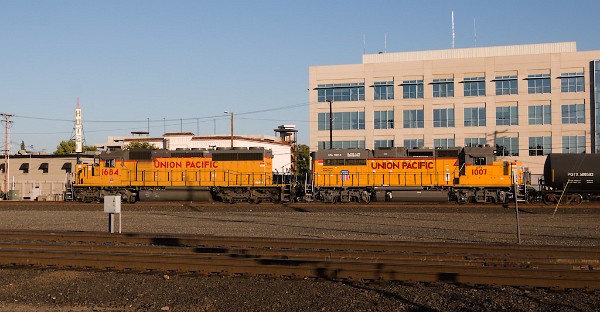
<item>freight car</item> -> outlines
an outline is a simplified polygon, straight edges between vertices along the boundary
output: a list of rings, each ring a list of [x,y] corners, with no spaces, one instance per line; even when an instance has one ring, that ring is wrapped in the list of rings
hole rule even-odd
[[[585,200],[599,199],[600,195],[600,154],[549,154],[546,159],[544,166],[543,182],[540,183],[543,187],[541,191],[541,199],[546,204],[555,204],[559,202],[570,204],[578,204]]]
[[[289,197],[289,188],[285,185],[273,183],[272,152],[261,148],[224,148],[213,150],[183,150],[179,151],[159,150],[142,150],[103,152],[93,159],[91,164],[77,164],[74,180],[69,190],[74,200],[86,202],[97,201],[108,195],[120,195],[124,201],[132,203],[138,201],[169,201],[173,200],[210,201],[214,199],[231,203],[242,201],[259,203],[263,201],[278,202],[284,197]]]
[[[527,189],[527,173],[519,161],[495,161],[494,148],[487,146],[441,149],[378,148],[374,150],[354,149],[342,149],[320,150],[313,154],[313,169],[310,188],[304,198],[308,201],[316,200],[330,203],[351,201],[368,203],[372,200],[383,201],[444,201],[453,200],[459,203],[471,202],[486,203],[505,203],[513,197],[515,184],[519,185],[517,196],[523,197]]]

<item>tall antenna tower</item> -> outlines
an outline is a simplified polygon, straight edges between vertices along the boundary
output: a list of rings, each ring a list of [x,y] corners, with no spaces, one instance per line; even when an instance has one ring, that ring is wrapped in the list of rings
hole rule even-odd
[[[451,22],[452,40],[452,49],[456,48],[455,47],[455,37],[454,20],[454,11],[452,11],[451,16]]]
[[[82,118],[79,98],[77,98],[77,106],[75,110],[75,128],[74,126],[75,132],[75,151],[78,155],[79,154],[83,152],[83,135]]]

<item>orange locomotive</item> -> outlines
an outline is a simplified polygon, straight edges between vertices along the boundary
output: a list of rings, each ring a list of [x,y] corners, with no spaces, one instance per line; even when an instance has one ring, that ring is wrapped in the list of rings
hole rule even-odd
[[[440,201],[455,200],[459,202],[505,202],[512,196],[514,183],[523,186],[525,182],[523,165],[518,162],[494,161],[493,148],[488,146],[475,147],[436,149],[380,148],[372,151],[363,149],[342,149],[320,150],[313,154],[312,184],[307,196],[307,200],[317,200],[333,203],[340,201],[368,202],[374,199],[381,201]]]
[[[132,203],[138,200],[145,201],[163,201],[176,200],[207,201],[215,199],[227,202],[245,201],[256,202],[266,201],[277,202],[281,200],[286,186],[273,183],[271,151],[260,148],[236,148],[234,149],[200,150],[170,151],[166,150],[141,150],[104,152],[98,155],[91,164],[77,164],[72,190],[74,200],[87,202],[100,200],[107,195],[121,195],[123,200]]]

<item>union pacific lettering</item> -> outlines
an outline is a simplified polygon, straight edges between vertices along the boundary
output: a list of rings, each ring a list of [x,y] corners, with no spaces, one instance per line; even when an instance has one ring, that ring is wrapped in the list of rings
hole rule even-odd
[[[423,160],[419,161],[415,161],[403,160],[404,161],[381,162],[382,161],[371,162],[371,169],[398,169],[409,170],[430,169],[434,169],[433,161],[427,161]]]
[[[217,162],[213,161],[204,160],[200,161],[190,161],[192,160],[182,161],[164,160],[154,159],[154,168],[161,169],[178,169],[182,168],[189,169],[196,169],[207,168],[209,169],[218,168]]]

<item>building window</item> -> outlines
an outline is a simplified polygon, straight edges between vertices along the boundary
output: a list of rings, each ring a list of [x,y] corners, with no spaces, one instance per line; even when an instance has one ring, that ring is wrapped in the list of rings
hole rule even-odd
[[[443,79],[434,79],[433,82],[433,96],[434,98],[443,97],[453,97],[454,95],[454,78],[445,78]]]
[[[518,107],[514,106],[509,106],[511,107],[497,107],[496,110],[496,125],[518,125]]]
[[[561,105],[561,109],[562,121],[563,124],[581,124],[585,123],[585,109],[584,104],[567,104],[565,105]]]
[[[403,113],[403,127],[406,128],[424,128],[424,110],[420,109],[421,110],[404,110]]]
[[[562,73],[560,77],[561,81],[561,92],[584,92],[584,72],[572,72],[570,73]]]
[[[394,140],[375,140],[374,143],[375,148],[384,147],[394,147]]]
[[[518,94],[518,83],[517,76],[515,75],[511,75],[507,76],[496,76],[495,78],[496,90],[496,95],[503,95]]]
[[[337,112],[333,113],[333,117],[332,124],[333,130],[365,130],[365,119],[364,112]],[[329,113],[318,113],[318,130],[320,131],[329,130]]]
[[[38,169],[42,171],[42,173],[47,174],[49,169],[49,164],[45,162],[43,163],[41,163]]]
[[[453,138],[442,138],[440,139],[434,139],[434,148],[444,148],[455,147],[455,139]]]
[[[363,140],[348,140],[346,141],[334,141],[332,142],[333,148],[359,148],[364,149],[365,147],[365,141]],[[328,141],[319,141],[318,144],[319,149],[329,149],[329,146],[330,142]]]
[[[318,94],[318,102],[325,102],[329,100],[334,101],[364,101],[364,82],[362,83],[351,83],[329,84],[320,84],[317,86]]]
[[[406,99],[423,98],[423,80],[404,80],[402,84],[403,88],[403,98]]]
[[[562,153],[585,153],[586,151],[585,140],[585,136],[563,136],[562,139]]]
[[[464,143],[465,141],[464,146],[467,147],[473,147],[486,144],[486,138],[484,137],[482,138],[465,138]]]
[[[454,109],[452,108],[446,108],[442,109],[434,109],[433,112],[433,126],[436,127],[453,127],[455,126],[454,115]]]
[[[375,82],[374,85],[374,100],[393,100],[394,98],[394,82],[392,81],[386,81],[382,82]]]
[[[388,111],[375,111],[374,114],[374,129],[393,129],[394,127],[394,113],[393,109]]]
[[[465,108],[464,111],[464,125],[465,127],[469,127],[486,126],[486,108],[484,107],[477,107],[475,108]]]
[[[540,125],[551,124],[551,109],[550,105],[539,105],[535,106],[528,106],[528,113],[529,125]]]
[[[496,139],[496,151],[498,156],[519,156],[518,139],[518,137],[500,137]]]
[[[404,147],[408,149],[419,148],[423,148],[424,144],[424,140],[422,139],[405,139],[404,142]]]
[[[533,74],[528,76],[528,94],[536,94],[551,93],[551,83],[549,74]]]
[[[29,163],[22,163],[19,168],[19,170],[22,170],[24,174],[27,173],[29,173]]]
[[[549,135],[544,137],[529,137],[529,156],[542,156],[550,154],[552,150],[552,139]]]
[[[486,94],[485,81],[485,77],[467,77],[469,78],[464,78],[464,96],[485,96]]]

